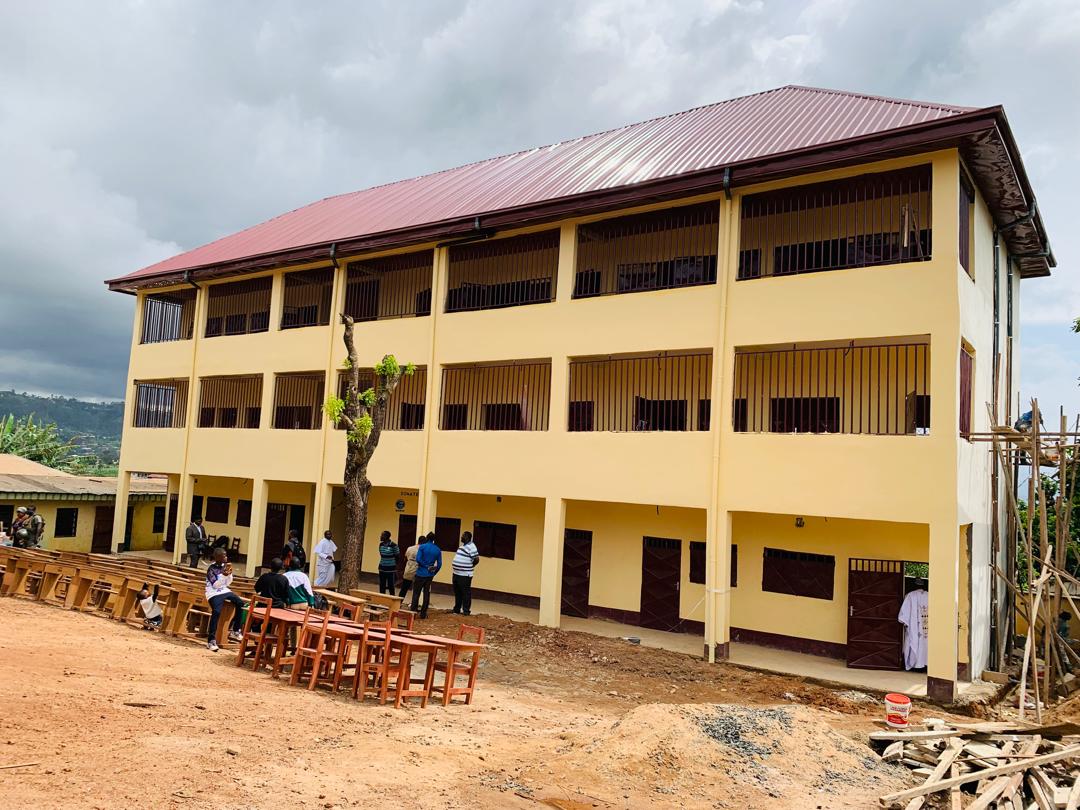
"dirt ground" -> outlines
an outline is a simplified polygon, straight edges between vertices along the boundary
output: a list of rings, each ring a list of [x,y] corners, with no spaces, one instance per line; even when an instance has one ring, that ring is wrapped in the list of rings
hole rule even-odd
[[[321,692],[310,693],[234,665],[235,656],[82,614],[11,598],[0,601],[0,795],[6,808],[250,808],[254,807],[609,808],[823,808],[876,806],[876,796],[913,784],[905,768],[882,764],[864,742],[881,714],[878,698],[807,684],[798,678],[761,674],[585,634],[561,632],[494,617],[472,617],[489,632],[475,704],[396,709]],[[455,631],[457,617],[434,611],[424,629],[445,634]],[[23,762],[33,767],[2,769]]]

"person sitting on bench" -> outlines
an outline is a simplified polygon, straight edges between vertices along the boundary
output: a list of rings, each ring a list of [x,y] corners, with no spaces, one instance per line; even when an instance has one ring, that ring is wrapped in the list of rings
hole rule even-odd
[[[208,631],[208,649],[215,652],[219,649],[216,636],[220,615],[225,603],[231,603],[235,609],[231,619],[228,637],[230,641],[239,642],[242,638],[241,630],[242,626],[241,613],[244,607],[244,601],[230,590],[230,586],[233,580],[233,569],[227,558],[225,549],[219,548],[214,550],[212,563],[207,570],[205,594],[211,609]]]
[[[254,589],[256,594],[262,597],[271,599],[273,608],[283,608],[288,606],[290,597],[290,584],[288,578],[282,573],[283,561],[276,557],[271,560],[270,571],[262,574],[255,583]]]
[[[159,585],[155,585],[151,594],[148,583],[144,583],[138,594],[139,606],[144,617],[143,628],[147,630],[159,629],[163,622],[163,613],[157,602],[159,591]]]

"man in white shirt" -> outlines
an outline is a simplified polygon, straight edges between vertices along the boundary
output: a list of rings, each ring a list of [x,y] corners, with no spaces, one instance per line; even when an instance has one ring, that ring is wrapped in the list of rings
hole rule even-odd
[[[925,580],[919,580],[916,588],[907,594],[898,615],[898,621],[905,626],[904,648],[904,665],[907,670],[921,669],[927,667],[928,655],[928,594],[925,588]]]
[[[215,653],[219,648],[216,637],[221,612],[226,601],[234,606],[228,637],[230,641],[238,642],[242,639],[241,628],[242,628],[241,613],[244,607],[244,601],[232,591],[230,587],[234,577],[232,565],[227,560],[227,553],[223,547],[214,550],[213,561],[206,573],[205,595],[211,609],[211,616],[209,622],[207,647]]]
[[[316,544],[313,551],[316,563],[315,582],[315,587],[332,587],[335,576],[334,558],[338,548],[332,539],[332,533],[327,529],[320,541]]]
[[[466,531],[462,534],[458,548],[452,560],[453,580],[453,587],[455,595],[455,605],[452,612],[456,614],[471,615],[472,582],[475,568],[479,562],[479,554],[476,546],[473,541],[471,532]]]

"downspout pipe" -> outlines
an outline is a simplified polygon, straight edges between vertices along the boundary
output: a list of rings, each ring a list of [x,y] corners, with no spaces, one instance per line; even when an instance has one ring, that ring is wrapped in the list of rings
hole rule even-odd
[[[201,289],[197,283],[193,279],[191,270],[184,271],[183,280],[186,283],[192,286],[194,289],[199,290]]]

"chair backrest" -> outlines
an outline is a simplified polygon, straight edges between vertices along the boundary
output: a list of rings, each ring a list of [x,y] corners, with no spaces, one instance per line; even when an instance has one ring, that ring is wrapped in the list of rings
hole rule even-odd
[[[392,610],[390,618],[390,623],[394,627],[400,629],[413,630],[415,617],[416,614],[411,611],[405,610]]]
[[[382,657],[378,660],[383,661],[389,660],[389,651],[392,639],[391,636],[391,623],[388,621],[383,622],[369,621],[364,621],[363,629],[362,645],[369,649],[373,647],[381,648],[382,652]],[[381,633],[383,638],[379,639],[370,637],[371,632]]]
[[[233,537],[230,546],[230,551],[239,553],[240,548],[241,538],[237,537]]]
[[[247,614],[244,628],[245,634],[249,631],[254,618],[254,612],[256,609],[264,611],[267,616],[272,608],[272,598],[253,595]],[[262,628],[264,635],[269,621],[263,621],[263,626]]]
[[[457,636],[458,640],[467,641],[474,643],[481,644],[484,642],[485,630],[481,627],[462,624],[459,628]]]

